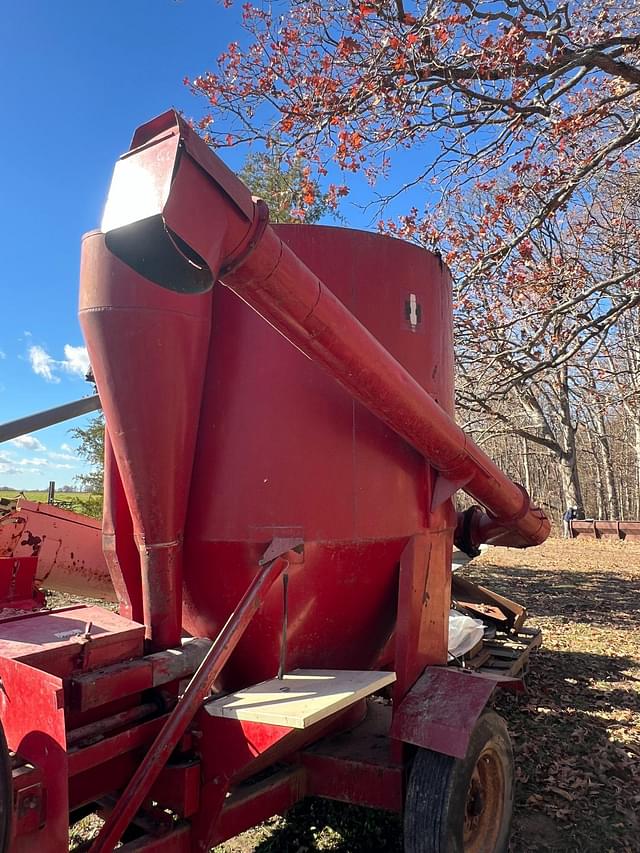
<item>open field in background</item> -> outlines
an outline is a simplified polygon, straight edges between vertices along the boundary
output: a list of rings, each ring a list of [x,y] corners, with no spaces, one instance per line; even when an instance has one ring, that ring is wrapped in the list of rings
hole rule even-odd
[[[0,498],[5,498],[12,499],[18,496],[24,496],[27,500],[32,501],[47,502],[47,490],[39,491],[27,490],[23,491],[9,490],[0,490]],[[56,491],[55,496],[56,500],[67,502],[74,502],[83,503],[95,496],[89,493]]]
[[[56,503],[66,509],[69,509],[80,513],[84,512],[95,517],[100,515],[101,498],[97,495],[90,493],[55,491],[55,498]],[[47,491],[34,490],[25,490],[24,492],[13,490],[0,490],[0,498],[14,499],[18,496],[23,496],[26,500],[46,503],[48,494]]]
[[[544,645],[532,659],[527,681],[529,693],[523,697],[499,696],[496,709],[506,717],[513,740],[517,770],[516,805],[511,853],[638,853],[640,841],[640,545],[615,541],[552,540],[535,550],[493,549],[474,562],[464,575],[527,605],[530,624],[543,628]],[[400,822],[387,815],[312,799],[299,805],[284,818],[277,818],[217,848],[217,853],[347,853],[402,852]]]

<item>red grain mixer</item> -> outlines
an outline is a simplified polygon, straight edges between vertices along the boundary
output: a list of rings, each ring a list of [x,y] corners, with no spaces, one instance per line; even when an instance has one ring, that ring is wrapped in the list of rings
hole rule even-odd
[[[341,228],[269,224],[268,211],[173,111],[140,127],[115,169],[101,230],[86,235],[82,249],[80,317],[106,422],[105,501],[101,544],[120,612],[84,604],[0,620],[0,704],[6,744],[0,742],[2,850],[59,853],[69,848],[69,824],[92,812],[105,820],[90,850],[204,851],[312,794],[403,813],[406,851],[504,851],[507,847],[513,795],[513,759],[504,722],[486,707],[496,687],[521,687],[518,671],[539,636],[523,627],[524,609],[463,581],[452,590],[452,548],[474,555],[481,543],[526,547],[546,539],[549,521],[454,423],[451,280],[439,257],[395,239]],[[492,640],[461,661],[448,655],[448,624],[452,597],[493,620]],[[65,562],[66,588],[94,595],[96,572],[69,581]],[[462,488],[479,504],[456,514],[452,498]],[[492,668],[492,650],[503,663]]]

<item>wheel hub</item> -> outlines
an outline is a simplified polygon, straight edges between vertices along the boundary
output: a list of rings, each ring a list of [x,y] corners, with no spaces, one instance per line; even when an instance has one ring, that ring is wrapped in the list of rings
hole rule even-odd
[[[465,808],[464,831],[464,853],[493,853],[496,846],[505,804],[505,779],[502,764],[493,745],[489,742],[478,758],[469,785]]]

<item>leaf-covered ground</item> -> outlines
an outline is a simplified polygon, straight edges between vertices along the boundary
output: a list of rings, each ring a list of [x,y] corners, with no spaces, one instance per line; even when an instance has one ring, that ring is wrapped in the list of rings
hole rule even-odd
[[[637,853],[640,849],[640,574],[640,544],[612,541],[552,540],[539,548],[528,551],[494,549],[476,561],[466,575],[527,605],[530,624],[543,628],[545,644],[532,660],[527,680],[529,694],[517,700],[507,696],[499,699],[498,710],[506,717],[513,739],[517,765],[516,805],[511,853],[583,852],[588,853]],[[217,848],[218,853],[314,853],[321,850],[337,853],[401,852],[402,845],[399,821],[390,816],[311,799],[299,805],[284,818],[277,818]]]
[[[543,629],[544,645],[533,661],[528,679],[529,695],[518,703],[501,703],[513,737],[518,771],[517,803],[512,848],[515,853],[549,850],[570,851],[640,851],[640,593],[640,545],[614,541],[556,540],[530,552],[494,549],[475,564],[471,575],[527,603],[531,621]]]

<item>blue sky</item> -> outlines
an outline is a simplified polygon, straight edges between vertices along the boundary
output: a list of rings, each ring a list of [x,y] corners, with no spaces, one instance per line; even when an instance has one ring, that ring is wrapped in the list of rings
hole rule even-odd
[[[201,116],[206,104],[189,93],[182,81],[214,67],[217,57],[231,40],[243,40],[238,23],[240,3],[226,11],[218,0],[39,0],[0,0],[2,15],[0,73],[3,86],[4,129],[0,137],[0,241],[2,249],[0,276],[0,423],[92,393],[83,378],[87,360],[76,315],[80,240],[82,233],[99,225],[113,165],[128,145],[135,127],[172,106],[195,118]],[[44,488],[52,478],[60,487],[86,469],[74,451],[70,427],[87,423],[87,417],[0,445],[0,484],[22,489]],[[349,177],[352,193],[342,212],[349,226],[376,226],[354,205],[365,200],[364,181]],[[232,168],[239,168],[246,152],[232,151],[221,154]],[[400,173],[415,152],[396,154]]]
[[[225,10],[214,0],[66,0],[56,3],[45,0],[2,0],[2,50],[0,54],[4,123],[0,144],[0,240],[2,247],[0,281],[0,423],[74,399],[92,391],[83,378],[86,359],[76,316],[80,235],[99,224],[113,164],[128,145],[135,126],[174,105],[189,115],[200,115],[204,106],[188,92],[182,81],[209,68],[229,41],[238,37],[235,10]],[[35,433],[32,437],[0,445],[0,484],[24,489],[44,487],[53,478],[60,487],[84,469],[75,455],[69,429],[87,420],[82,419]]]

